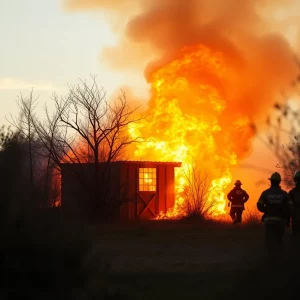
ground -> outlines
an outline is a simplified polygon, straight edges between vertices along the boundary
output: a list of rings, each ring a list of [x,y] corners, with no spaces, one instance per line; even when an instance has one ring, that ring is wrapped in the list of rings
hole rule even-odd
[[[266,299],[267,294],[273,297],[281,294],[285,296],[293,290],[286,284],[292,284],[289,276],[295,277],[293,266],[284,267],[265,265],[264,232],[263,224],[243,225],[239,227],[211,222],[163,221],[144,222],[121,224],[99,224],[87,226],[66,224],[59,230],[54,227],[46,227],[41,232],[41,226],[30,229],[32,240],[15,244],[19,238],[9,238],[6,243],[10,245],[5,261],[6,286],[1,290],[4,298],[8,291],[15,296],[21,296],[17,293],[22,291],[22,296],[29,296],[33,299],[52,299],[51,295],[57,299],[192,299],[196,298],[203,299]],[[285,235],[286,253],[290,253],[293,248],[293,239],[289,229]],[[20,278],[15,274],[24,274]],[[291,264],[289,259],[284,264]]]
[[[99,276],[99,283],[96,279],[89,288],[95,291],[98,287],[107,288],[112,293],[118,292],[122,295],[129,295],[129,299],[193,299],[197,297],[204,299],[223,299],[228,297],[235,299],[245,298],[251,294],[244,289],[252,288],[252,294],[257,300],[260,293],[259,279],[255,273],[260,272],[269,273],[263,266],[266,255],[264,245],[264,237],[263,226],[259,224],[235,227],[230,224],[201,223],[169,222],[148,222],[137,225],[114,227],[104,227],[99,232],[98,241],[89,257],[86,257],[85,268],[99,271],[103,269],[105,276]],[[290,231],[287,231],[285,239],[287,252],[289,251],[291,236]],[[251,279],[250,273],[257,277]]]

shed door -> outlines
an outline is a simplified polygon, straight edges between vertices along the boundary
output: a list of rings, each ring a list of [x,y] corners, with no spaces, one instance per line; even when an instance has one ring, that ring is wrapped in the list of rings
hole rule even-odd
[[[139,178],[137,206],[137,219],[150,219],[156,216],[158,212],[157,211],[158,204],[157,189],[157,168],[139,168]]]

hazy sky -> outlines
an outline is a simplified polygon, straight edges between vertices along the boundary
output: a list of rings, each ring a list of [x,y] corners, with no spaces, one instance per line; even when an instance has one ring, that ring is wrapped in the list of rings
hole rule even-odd
[[[0,34],[1,38],[0,57],[0,123],[5,122],[5,115],[17,112],[16,100],[21,91],[25,96],[34,87],[35,95],[39,95],[42,102],[47,101],[54,90],[60,93],[64,93],[68,83],[76,83],[79,78],[86,79],[92,74],[98,75],[98,82],[111,92],[129,81],[128,74],[109,72],[101,62],[99,58],[99,50],[106,45],[112,45],[116,42],[114,37],[100,12],[94,15],[82,13],[68,13],[63,9],[61,0],[0,0]]]
[[[79,11],[68,12],[63,8],[63,0],[0,0],[0,34],[1,38],[0,57],[0,123],[5,122],[4,115],[17,113],[16,100],[21,91],[25,95],[29,93],[30,89],[34,88],[35,94],[40,96],[42,102],[47,100],[53,91],[64,93],[68,83],[75,83],[80,78],[88,78],[90,74],[98,74],[98,80],[108,92],[112,92],[122,85],[128,85],[137,82],[134,90],[138,93],[137,86],[141,91],[145,86],[140,85],[145,81],[135,73],[130,73],[110,71],[100,59],[99,51],[105,46],[117,44],[117,39],[107,23],[109,16],[104,16],[99,10],[95,13]],[[291,15],[296,20],[300,14],[300,0],[289,1],[286,10],[277,12],[278,20],[290,19]],[[294,26],[288,25],[285,32],[294,42],[297,35]]]

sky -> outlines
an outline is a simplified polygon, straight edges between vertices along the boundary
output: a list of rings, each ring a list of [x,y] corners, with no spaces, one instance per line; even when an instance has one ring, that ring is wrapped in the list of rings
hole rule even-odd
[[[111,71],[100,61],[99,52],[102,47],[114,45],[116,38],[105,21],[100,11],[95,14],[69,13],[64,10],[61,0],[42,1],[38,0],[12,0],[8,1],[0,0],[0,35],[2,41],[0,51],[0,124],[7,124],[6,119],[10,114],[14,115],[18,113],[16,101],[21,92],[23,96],[27,96],[33,87],[35,97],[39,95],[39,101],[48,103],[53,91],[59,94],[66,94],[67,85],[77,83],[79,79],[87,79],[92,75],[96,75],[98,80],[108,93],[112,93],[128,82],[128,78],[134,79],[135,75],[126,73],[118,73]]]
[[[120,73],[110,69],[105,62],[100,60],[100,49],[117,44],[117,38],[108,24],[109,16],[107,11],[69,11],[64,8],[64,1],[60,0],[43,1],[37,0],[0,0],[0,35],[3,42],[0,51],[0,122],[5,123],[6,115],[18,113],[16,101],[21,92],[25,97],[33,87],[35,95],[39,97],[41,102],[49,102],[49,98],[54,91],[63,95],[67,90],[67,84],[77,82],[79,78],[86,79],[92,74],[97,76],[98,80],[109,93],[113,93],[124,85],[134,85],[136,94],[145,95],[146,84],[141,72],[137,73],[124,70]],[[276,11],[276,18],[284,23],[284,18],[297,18],[297,10],[300,16],[300,1],[292,0],[285,11]],[[288,25],[285,31],[290,40],[294,42],[297,33],[294,26]]]
[[[109,68],[107,64],[100,59],[100,50],[105,47],[112,46],[118,44],[118,38],[108,24],[109,16],[107,11],[69,11],[64,8],[62,0],[0,0],[0,35],[2,41],[0,51],[0,124],[7,124],[6,118],[11,114],[15,116],[18,112],[16,101],[21,92],[25,97],[33,87],[35,96],[39,96],[39,102],[48,103],[53,92],[63,95],[67,92],[67,85],[76,83],[79,78],[86,79],[91,75],[97,75],[97,79],[109,93],[114,93],[125,85],[134,86],[135,94],[144,97],[147,92],[147,85],[142,75],[144,70],[136,71],[125,70],[118,72]],[[254,197],[255,201],[260,190],[268,184],[267,178],[271,171],[276,170],[275,165],[276,161],[268,151],[264,149],[261,142],[257,138],[254,142],[252,154],[244,161],[244,165],[255,165],[257,170],[240,167],[233,171],[234,176],[240,176],[243,182],[255,190],[257,182],[264,181],[262,185],[257,186],[257,193]],[[286,36],[294,47],[299,41],[297,27],[287,20],[300,20],[300,0],[291,0],[285,10],[273,12],[274,16],[282,24],[287,24],[282,27]],[[268,155],[269,165],[264,167],[266,156]],[[262,170],[258,171],[259,166]]]

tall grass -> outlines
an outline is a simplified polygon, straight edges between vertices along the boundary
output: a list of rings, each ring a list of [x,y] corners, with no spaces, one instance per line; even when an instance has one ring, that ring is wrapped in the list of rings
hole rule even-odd
[[[243,214],[243,222],[249,225],[258,225],[262,223],[261,221],[262,217],[261,213],[258,210],[252,209],[248,210],[245,210]]]

